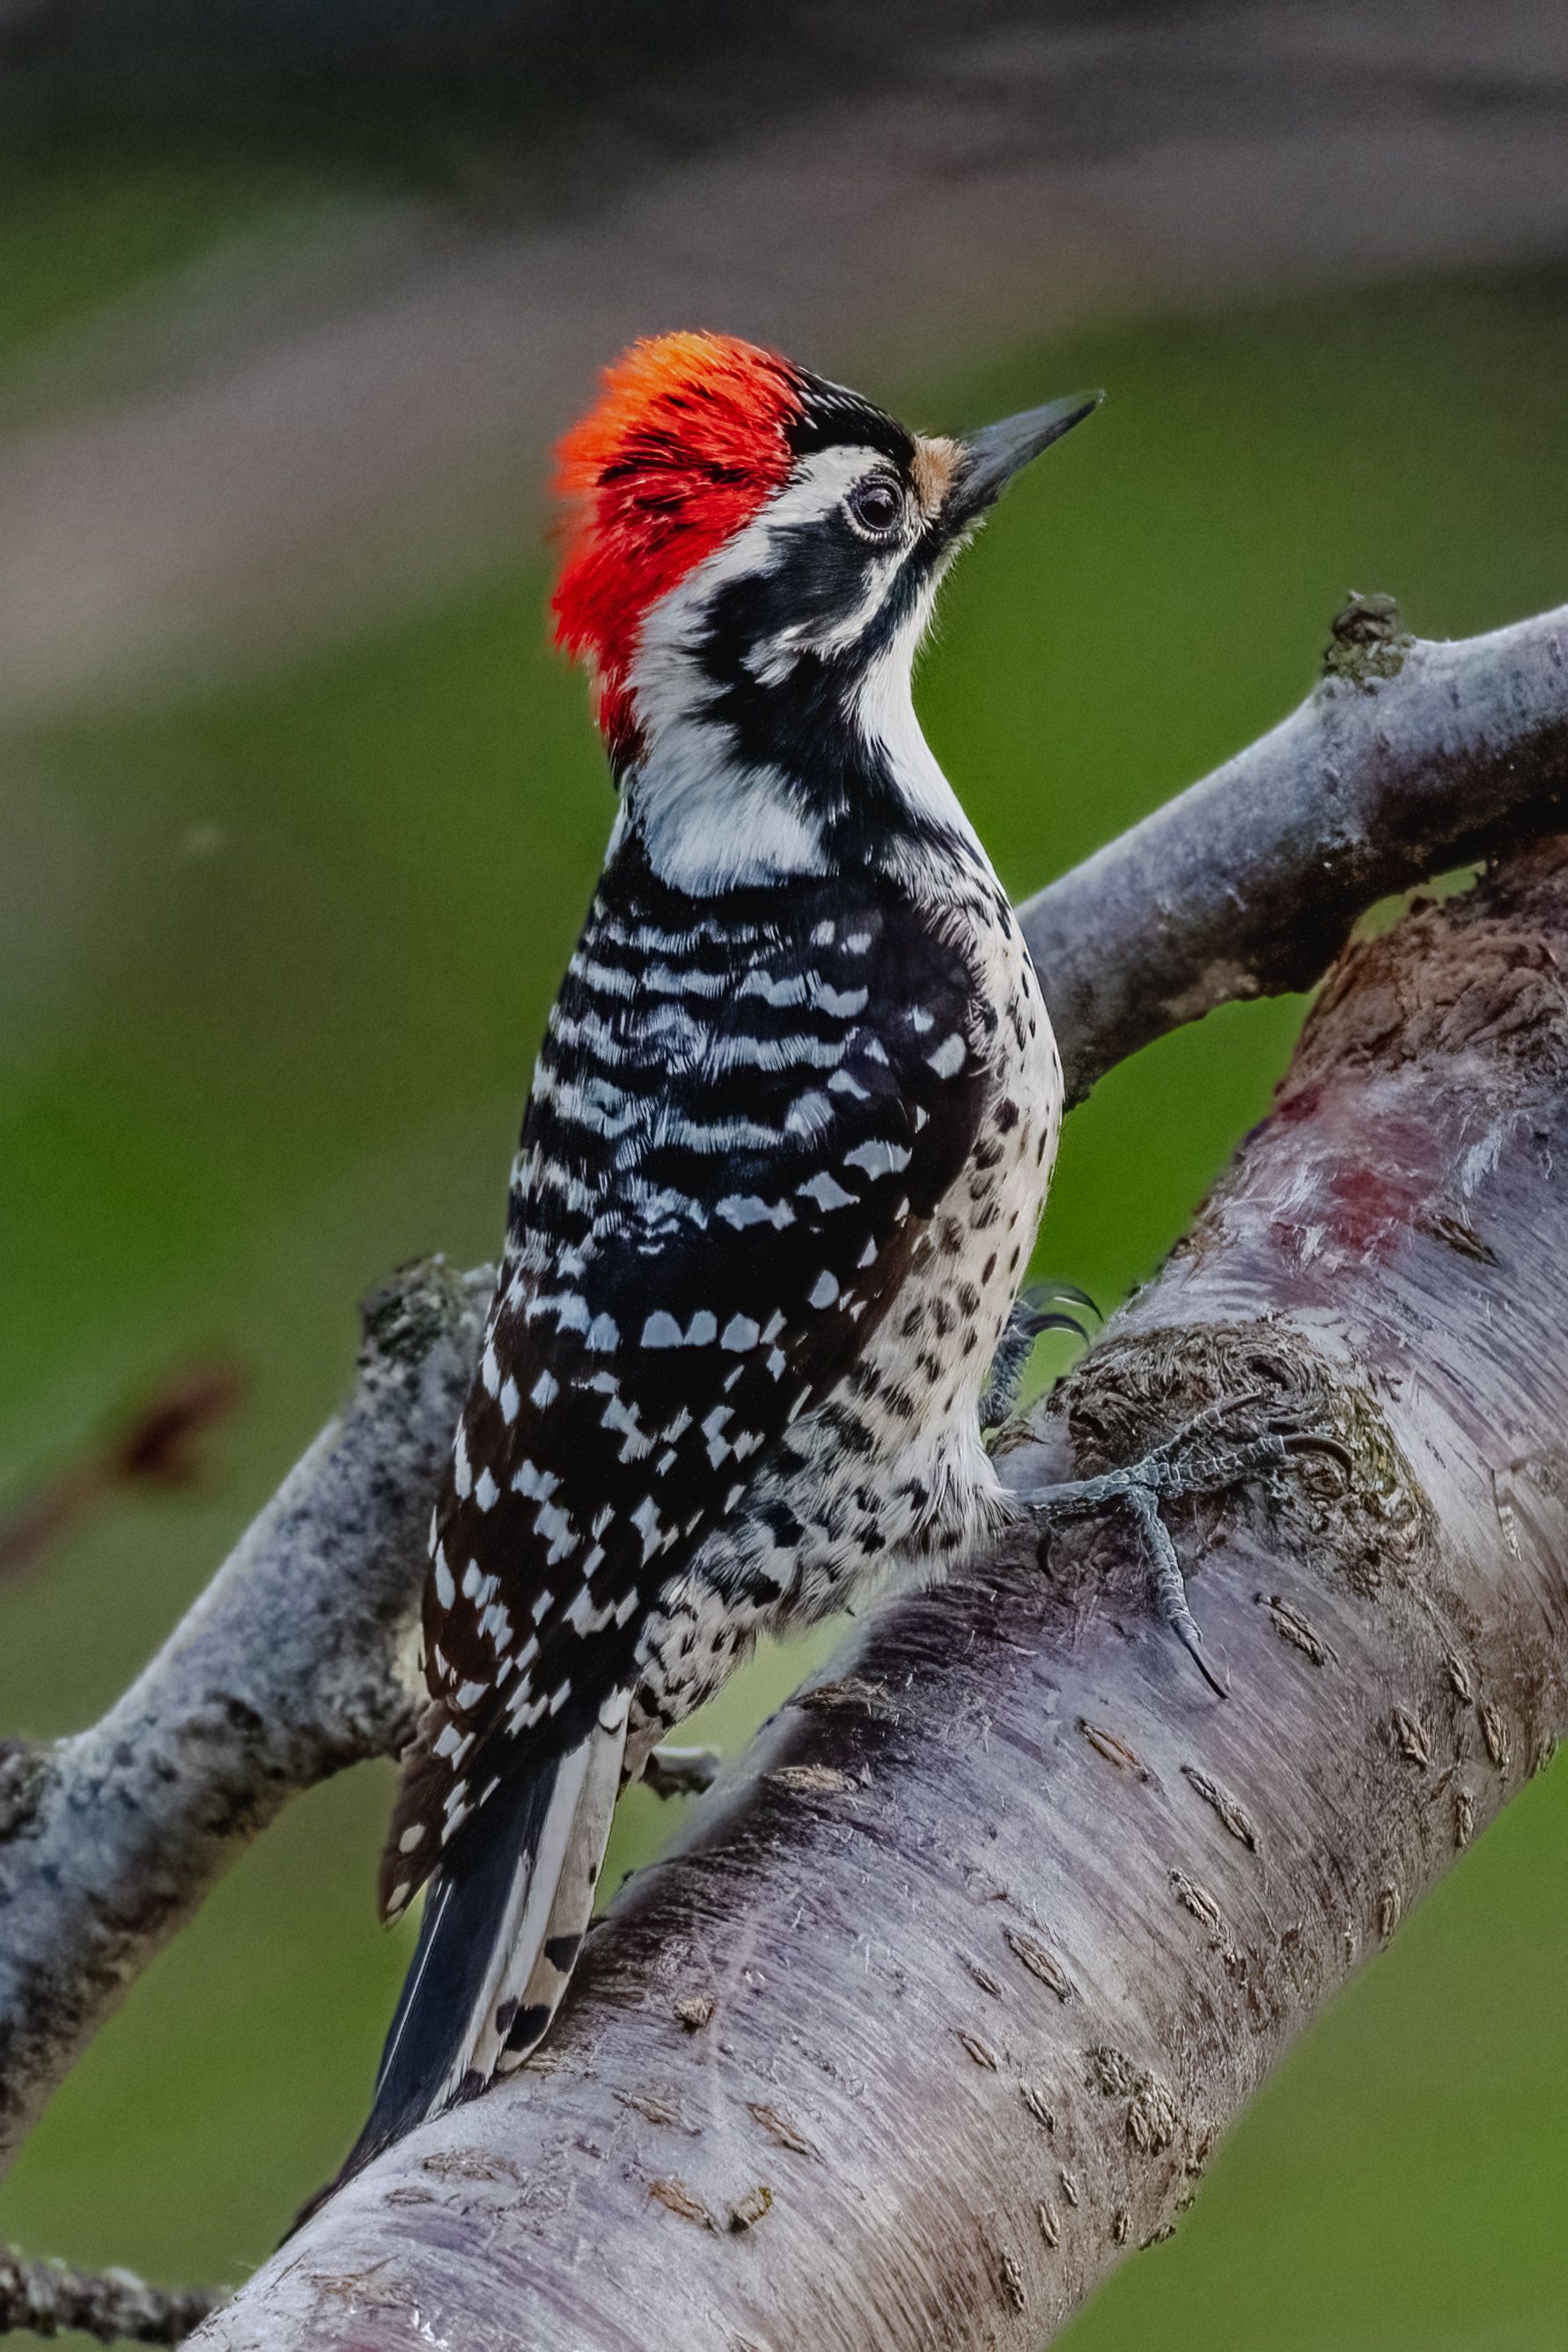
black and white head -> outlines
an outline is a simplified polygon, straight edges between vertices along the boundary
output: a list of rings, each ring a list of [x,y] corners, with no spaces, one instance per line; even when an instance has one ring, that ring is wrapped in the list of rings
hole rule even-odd
[[[1016,471],[1092,412],[1098,394],[1055,402],[962,438],[916,435],[858,395],[768,351],[714,334],[676,334],[637,344],[606,373],[600,402],[561,443],[558,479],[569,513],[568,544],[555,599],[558,641],[593,669],[599,718],[629,810],[654,865],[671,881],[699,891],[873,861],[911,835],[938,836],[965,822],[914,720],[910,673],[944,571]]]

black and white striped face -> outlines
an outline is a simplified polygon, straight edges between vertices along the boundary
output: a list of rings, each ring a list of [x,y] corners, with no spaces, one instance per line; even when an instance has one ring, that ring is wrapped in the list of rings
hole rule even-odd
[[[960,463],[956,444],[912,440],[894,429],[905,446],[895,455],[894,436],[814,448],[797,458],[789,479],[737,536],[702,564],[648,617],[634,673],[642,709],[656,730],[673,699],[679,708],[694,655],[712,679],[750,680],[761,691],[786,688],[792,679],[863,667],[902,638],[909,655],[928,614],[937,580],[958,542],[943,511]]]
[[[920,735],[910,696],[913,666],[944,571],[1027,454],[1030,425],[1037,446],[1066,427],[1053,409],[964,442],[917,436],[852,395],[825,385],[800,433],[789,476],[748,522],[646,614],[629,677],[639,725],[639,761],[627,780],[629,807],[656,869],[674,884],[701,892],[794,874],[821,874],[902,854],[911,836],[972,839],[967,818]]]
[[[943,502],[957,464],[952,446],[916,442],[895,428],[881,438],[815,447],[798,457],[788,482],[741,531],[649,613],[631,677],[645,751],[636,793],[651,855],[668,877],[698,887],[710,874],[728,883],[779,873],[824,873],[847,852],[846,831],[874,836],[895,821],[894,773],[915,764],[909,676],[942,572],[957,541],[943,526]]]

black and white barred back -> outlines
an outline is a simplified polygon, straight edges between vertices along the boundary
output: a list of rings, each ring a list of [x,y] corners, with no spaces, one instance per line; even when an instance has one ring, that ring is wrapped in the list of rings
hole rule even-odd
[[[359,2161],[429,2106],[430,2048],[417,2014],[425,1945],[475,1946],[443,2095],[457,2095],[520,2061],[548,2025],[586,1927],[616,1792],[664,1731],[707,1696],[758,1632],[808,1620],[842,1601],[854,1580],[938,1563],[1004,1508],[977,1432],[977,1395],[1027,1262],[1054,1157],[1062,1086],[1039,985],[1007,900],[974,841],[951,838],[925,864],[689,896],[657,877],[632,833],[611,859],[548,1027],[514,1171],[507,1253],[434,1532],[424,1627],[433,1701],[407,1769],[382,1867],[382,1906],[392,1916],[438,1874]],[[504,1967],[478,1947],[500,1906]]]

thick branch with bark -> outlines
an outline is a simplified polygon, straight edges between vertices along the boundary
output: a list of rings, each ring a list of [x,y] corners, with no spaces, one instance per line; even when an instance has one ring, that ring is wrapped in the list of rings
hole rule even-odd
[[[233,2351],[461,2344],[473,2352],[790,2352],[800,2345],[925,2352],[934,2344],[1036,2347],[1125,2251],[1170,2231],[1220,2131],[1293,2033],[1547,1754],[1568,1720],[1568,841],[1522,856],[1490,885],[1346,955],[1310,1024],[1278,1107],[1159,1279],[1113,1327],[1009,1461],[1023,1486],[1134,1458],[1208,1402],[1250,1392],[1335,1436],[1353,1466],[1298,1474],[1270,1498],[1184,1511],[1176,1527],[1209,1642],[1229,1660],[1232,1696],[1214,1698],[1149,1610],[1147,1557],[1116,1519],[1040,1548],[1029,1532],[937,1591],[896,1605],[766,1733],[742,1778],[671,1857],[643,1874],[590,1939],[575,1996],[538,2060],[496,2091],[422,2127],[349,2185],[197,2339]]]
[[[14,1748],[0,1764],[0,2146],[11,2148],[135,1972],[197,1904],[214,1875],[291,1792],[358,1757],[394,1748],[408,1721],[412,1633],[429,1499],[474,1353],[489,1278],[486,1271],[460,1281],[436,1269],[420,1271],[370,1307],[361,1385],[345,1416],[318,1441],[158,1658],[102,1725],[46,1754]],[[1333,674],[1285,726],[1030,904],[1026,919],[1044,969],[1075,1090],[1081,1094],[1121,1055],[1225,998],[1300,984],[1314,973],[1366,901],[1486,848],[1542,832],[1560,818],[1568,789],[1568,610],[1458,646],[1410,646],[1393,625],[1364,627],[1364,614],[1337,625]],[[800,1727],[775,1734],[751,1797],[710,1827],[722,1842],[731,1820],[753,1821],[735,1853],[720,1845],[738,1907],[725,1917],[752,1958],[734,1966],[768,1970],[784,1948],[798,1956],[801,1985],[810,1981],[794,1936],[781,1943],[777,1923],[795,1916],[775,1903],[770,1873],[776,1861],[782,1886],[818,1868],[821,1846],[858,1857],[866,1834],[891,1838],[887,1881],[853,1860],[854,1899],[846,1880],[823,1895],[830,1915],[871,1952],[889,1947],[888,1907],[919,1893],[926,1864],[892,1832],[893,1820],[926,1821],[937,1847],[982,1853],[1022,1796],[1005,1788],[977,1787],[966,1720],[979,1733],[994,1713],[988,1685],[971,1688],[960,1652],[1008,1659],[1007,1641],[1020,1640],[1038,1656],[1063,1633],[1057,1602],[1038,1625],[1001,1636],[1002,1650],[986,1649],[998,1612],[1039,1607],[1040,1584],[1027,1576],[999,1584],[994,1601],[985,1578],[913,1605],[889,1622],[895,1669],[874,1668],[885,1688],[867,1700],[852,1689],[814,1703],[805,1716],[831,1749],[826,1761],[793,1756]],[[572,2048],[587,2050],[622,2002],[666,2004],[646,1988],[669,1977],[681,2027],[693,2026],[694,2083],[711,2081],[706,2060],[723,2055],[722,2036],[707,2037],[701,2020],[709,2003],[730,1999],[710,1967],[690,1957],[692,1925],[705,1915],[713,1882],[709,1864],[688,1856],[621,1906],[573,2011],[574,2022],[545,2063],[570,2074]],[[926,1653],[947,1661],[930,1714],[945,1762],[924,1784],[877,1783],[889,1767],[881,1747],[903,1758],[909,1742],[898,1727],[916,1700],[902,1694],[902,1679]],[[1320,1300],[1311,1322],[1323,1363],[1310,1365],[1287,1346],[1276,1367],[1281,1378],[1337,1397],[1333,1364],[1347,1330]],[[1231,1358],[1189,1366],[1178,1350],[1136,1375],[1168,1412],[1210,1387]],[[481,2151],[475,2160],[502,2207],[509,2195],[537,2212],[549,2177]],[[1140,1622],[1137,1654],[1161,1703],[1186,1710],[1196,1695]],[[1103,1896],[1104,1920],[1129,1936],[1144,1933],[1098,1870],[1074,1893],[1071,1907],[1092,1913]],[[929,2146],[928,2191],[962,2197],[967,2154],[958,2133],[947,2147]],[[1471,1274],[1463,1214],[1442,1209],[1433,1232],[1468,1281],[1500,1282],[1498,1269]],[[1119,1360],[1120,1338],[1102,1348],[1071,1391],[1073,1412],[1093,1418],[1095,1387]],[[364,2221],[363,2197],[383,2194],[399,2213],[427,2194],[426,2175],[393,2182],[378,2168],[353,2210]],[[743,2182],[727,2205],[709,2182],[691,2227],[757,2218]],[[1082,1546],[1109,1564],[1113,1590],[1132,1591],[1129,1565],[1110,1537],[1063,1542],[1061,1558],[1077,1561]],[[451,2146],[427,2148],[429,2179],[468,2179],[465,2117]],[[260,2341],[247,2315],[277,2291],[271,2273],[223,2324],[225,2342]],[[1309,1201],[1315,1182],[1306,1154],[1317,1128],[1309,1117],[1280,1149]],[[1040,2200],[1057,2218],[1038,2221],[1042,2242],[1069,2243],[1078,2228],[1063,2217],[1078,2210],[1066,2189]],[[679,2222],[688,2202],[682,2163],[673,2154],[653,2201]],[[1043,1933],[1011,1921],[1034,1959],[1013,1957],[1048,1988],[1053,1966]],[[564,2119],[579,2091],[535,2084],[538,2114]],[[1140,1414],[1106,1422],[1119,1456],[1136,1449]],[[617,2126],[651,2105],[632,2083],[625,2105],[598,2105]],[[996,1981],[1008,2000],[1004,1971],[977,1948],[971,1982]],[[779,2134],[765,2120],[758,2127],[790,2158],[804,2162],[787,2120]],[[1225,2081],[1234,2091],[1252,2063],[1233,2050]],[[1287,1596],[1270,1620],[1291,1641],[1293,1606]],[[840,1781],[863,1769],[873,1770],[872,1789],[861,1797]],[[1225,1627],[1206,1589],[1202,1612],[1212,1641]],[[1303,1970],[1333,1973],[1308,1937]],[[1001,2053],[977,2027],[972,2037],[1003,2072]],[[941,1955],[910,1948],[921,1974],[937,1965]],[[1389,1171],[1390,1200],[1398,1194],[1405,1160],[1396,1157]],[[963,2304],[964,2263],[944,2287]],[[339,2229],[340,2198],[315,2229]],[[459,2227],[444,2206],[434,2221],[438,2233]],[[760,2092],[746,2110],[785,2111]],[[1082,1733],[1092,1755],[1115,1754],[1118,1733],[1103,1748]],[[1299,1654],[1308,1656],[1319,1635],[1299,1630]],[[1416,1121],[1409,1140],[1413,1167],[1422,1168]],[[1472,1816],[1485,1811],[1484,1791],[1470,1791]],[[1214,2096],[1214,2114],[1228,2112],[1228,2090]],[[868,2196],[882,2195],[869,2172],[860,2182]],[[1129,1786],[1153,1786],[1128,1764]],[[1240,1723],[1245,1710],[1238,1703],[1223,1720]],[[771,2189],[771,2175],[761,2171],[754,2187]],[[371,2340],[326,2333],[319,2341]],[[1156,1297],[1182,1278],[1177,1265]],[[982,2073],[993,2071],[971,2052],[969,2063]],[[1061,2275],[1088,2277],[1082,2262]],[[1133,1335],[1145,1327],[1136,1320],[1117,1328]],[[801,1918],[819,1917],[816,1897]],[[1129,1632],[1139,1611],[1129,1598]],[[1336,1686],[1355,1693],[1354,1675]],[[691,2091],[675,2096],[682,2114]],[[828,2333],[823,2341],[860,2342]],[[1216,1790],[1225,1785],[1198,1766]]]

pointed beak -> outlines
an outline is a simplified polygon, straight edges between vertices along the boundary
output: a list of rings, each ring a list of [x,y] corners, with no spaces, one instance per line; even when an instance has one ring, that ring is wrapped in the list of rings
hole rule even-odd
[[[1088,416],[1102,404],[1104,393],[1096,391],[1059,400],[1022,413],[966,436],[961,444],[962,467],[950,497],[945,519],[956,527],[969,522],[988,509],[1016,473]]]

